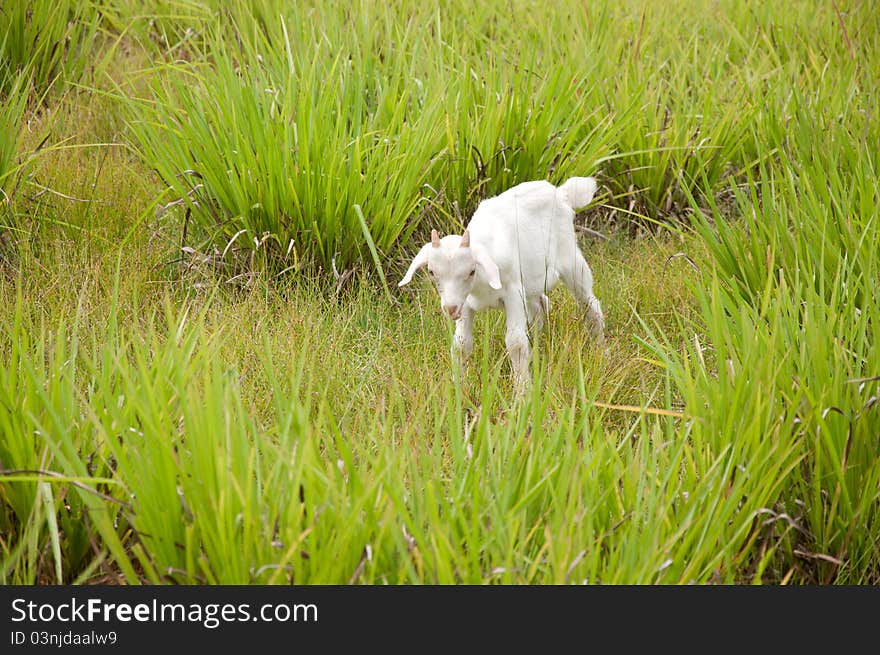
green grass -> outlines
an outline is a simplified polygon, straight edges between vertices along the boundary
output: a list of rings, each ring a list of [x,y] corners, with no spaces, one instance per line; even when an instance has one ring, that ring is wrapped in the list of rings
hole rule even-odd
[[[29,23],[30,55],[4,78],[0,151],[2,237],[0,291],[0,583],[66,583],[880,583],[880,317],[874,289],[880,276],[877,163],[878,11],[872,2],[706,2],[492,3],[326,3],[151,1],[82,4],[84,19],[66,24],[96,37],[87,67],[72,36],[60,50]],[[526,179],[561,181],[573,174],[598,174],[601,197],[577,219],[611,238],[582,240],[608,320],[607,350],[595,348],[571,298],[560,288],[533,364],[534,385],[523,399],[514,394],[503,344],[503,314],[479,314],[475,355],[463,379],[452,378],[450,330],[427,280],[403,291],[387,289],[432,227],[459,231],[480,199]]]
[[[0,5],[0,74],[0,94],[15,94],[15,76],[24,71],[30,76],[34,88],[41,94],[57,83],[77,82],[90,67],[94,67],[98,62],[92,58],[92,47],[99,32],[101,15],[98,4],[90,1],[78,2],[67,0],[35,0],[27,2],[4,0]]]
[[[16,76],[9,98],[9,102],[3,104],[0,116],[0,165],[0,198],[5,211],[11,206],[11,198],[15,195],[16,190],[26,168],[26,164],[17,161],[18,153],[19,134],[21,130],[21,123],[27,107],[28,91],[27,85],[28,79],[24,74]]]

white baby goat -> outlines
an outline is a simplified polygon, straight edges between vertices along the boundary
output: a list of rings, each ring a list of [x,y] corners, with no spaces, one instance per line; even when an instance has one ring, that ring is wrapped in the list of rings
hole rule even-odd
[[[604,330],[604,320],[599,300],[593,294],[593,274],[577,245],[573,222],[575,211],[590,202],[596,190],[596,181],[590,177],[572,177],[558,188],[546,181],[532,181],[517,185],[497,196],[481,202],[462,236],[448,235],[441,239],[436,230],[432,230],[432,241],[421,248],[398,286],[406,285],[418,269],[426,265],[440,296],[441,307],[456,323],[453,349],[463,362],[473,350],[472,324],[475,312],[488,308],[504,309],[506,313],[506,344],[517,389],[522,392],[529,380],[530,347],[528,327],[536,339],[549,309],[548,294],[561,279],[583,307],[594,335],[601,341]]]

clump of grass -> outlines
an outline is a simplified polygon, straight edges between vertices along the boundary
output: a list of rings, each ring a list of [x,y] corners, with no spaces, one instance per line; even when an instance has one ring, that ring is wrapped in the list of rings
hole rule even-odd
[[[142,150],[177,196],[186,199],[193,214],[192,229],[193,245],[202,246],[204,237],[224,250],[235,237],[238,246],[253,247],[263,236],[272,235],[286,248],[291,241],[300,258],[323,265],[328,272],[336,254],[342,267],[368,252],[354,206],[363,206],[371,237],[384,253],[408,231],[404,217],[415,211],[430,154],[425,145],[412,139],[413,131],[405,128],[399,133],[388,128],[387,121],[402,121],[401,109],[387,108],[393,117],[363,111],[357,119],[342,118],[343,107],[360,104],[358,75],[342,60],[330,64],[330,70],[300,69],[277,56],[272,64],[238,70],[232,53],[217,56],[216,69],[196,72],[193,81],[168,80],[173,90],[159,109],[162,118],[132,124]],[[382,180],[384,194],[376,195],[368,180]],[[218,105],[214,95],[222,90],[227,102]],[[406,94],[406,89],[395,86],[388,94]],[[325,75],[337,82],[327,87]],[[338,119],[332,130],[326,120]],[[403,167],[404,152],[411,163]]]
[[[0,67],[0,94],[5,95],[14,89],[16,75],[26,71],[37,94],[41,95],[60,79],[63,82],[77,82],[93,61],[93,45],[99,30],[101,16],[97,3],[66,0],[35,0],[27,2],[4,2],[0,9]]]
[[[792,287],[812,286],[813,291],[829,299],[844,286],[849,299],[859,310],[871,311],[872,291],[860,281],[874,279],[879,273],[874,253],[880,236],[880,215],[877,210],[880,194],[876,179],[876,154],[865,142],[859,143],[846,128],[835,130],[839,143],[832,158],[827,150],[799,156],[782,155],[787,164],[781,173],[765,166],[760,166],[761,177],[745,190],[734,190],[736,208],[743,217],[742,222],[730,224],[716,204],[706,213],[697,210],[695,226],[707,243],[713,257],[729,283],[744,300],[757,304],[766,290],[768,273],[773,273],[776,280],[784,280]]]
[[[700,320],[682,328],[691,335],[684,349],[671,348],[669,343],[657,349],[698,421],[694,434],[702,434],[718,447],[745,439],[762,440],[791,449],[791,461],[779,500],[754,525],[751,538],[762,545],[749,565],[757,579],[790,580],[796,573],[815,583],[875,581],[880,510],[877,372],[880,368],[880,322],[873,288],[880,275],[876,253],[879,215],[875,152],[851,133],[852,125],[834,126],[824,148],[816,148],[816,141],[797,138],[813,124],[801,113],[781,156],[783,172],[760,165],[761,178],[747,192],[735,193],[736,206],[744,219],[730,224],[713,204],[711,220],[695,206],[696,228],[711,257],[711,267],[694,293],[701,303]],[[752,460],[742,460],[742,475],[751,475]]]
[[[869,583],[877,579],[876,547],[880,515],[880,462],[877,458],[876,371],[880,363],[876,313],[872,310],[861,311],[853,301],[864,281],[844,268],[837,277],[847,285],[833,290],[827,297],[804,279],[795,286],[768,270],[756,307],[748,304],[721,278],[713,277],[697,293],[702,305],[701,320],[683,330],[691,335],[680,350],[668,342],[655,350],[665,363],[695,420],[691,436],[695,447],[716,450],[736,449],[748,442],[769,450],[765,456],[784,459],[776,499],[757,514],[738,564],[760,580],[791,580],[793,575],[812,583]],[[738,454],[730,481],[755,477],[761,454]]]
[[[565,71],[542,78],[523,68],[512,80],[493,59],[478,68],[464,68],[447,54],[433,55],[431,15],[417,28],[391,11],[341,29],[350,18],[344,11],[314,12],[311,21],[294,14],[272,41],[252,25],[234,25],[242,39],[234,47],[216,36],[211,48],[212,63],[167,72],[131,125],[138,147],[171,190],[171,197],[185,199],[192,214],[190,234],[224,249],[235,238],[238,246],[252,247],[268,234],[296,249],[303,260],[330,270],[335,257],[341,266],[367,259],[371,241],[380,254],[387,257],[430,215],[438,225],[459,227],[480,199],[518,180],[583,170],[602,145],[593,132],[580,130],[572,73]],[[366,234],[354,206],[360,206],[366,221]]]
[[[30,77],[24,73],[20,73],[15,76],[7,100],[0,104],[0,258],[5,264],[13,255],[16,242],[21,231],[12,200],[17,196],[23,180],[27,179],[32,162],[30,155],[21,155],[20,150],[20,138],[23,120],[26,113],[30,89]],[[5,98],[2,92],[0,98]]]
[[[8,102],[4,102],[0,108],[0,190],[2,190],[2,201],[4,207],[8,206],[14,193],[13,189],[16,185],[16,180],[21,177],[22,165],[18,162],[19,152],[19,137],[22,123],[26,108],[29,91],[28,76],[19,73],[15,78],[8,96]]]

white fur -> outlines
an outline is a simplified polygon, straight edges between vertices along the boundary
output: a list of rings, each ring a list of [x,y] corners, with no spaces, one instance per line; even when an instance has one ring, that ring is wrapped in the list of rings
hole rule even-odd
[[[604,321],[600,303],[593,294],[592,272],[577,245],[573,223],[575,211],[591,201],[596,190],[596,181],[589,177],[572,177],[558,188],[546,181],[525,182],[480,203],[463,236],[449,235],[440,239],[434,230],[431,242],[422,247],[398,286],[406,285],[418,269],[427,265],[436,285],[443,310],[456,320],[453,348],[466,360],[473,348],[472,324],[475,312],[489,308],[505,309],[506,314],[506,343],[517,387],[521,392],[528,382],[528,366],[531,352],[528,327],[537,338],[549,308],[548,294],[561,279],[584,308],[594,333],[601,339],[604,331]]]

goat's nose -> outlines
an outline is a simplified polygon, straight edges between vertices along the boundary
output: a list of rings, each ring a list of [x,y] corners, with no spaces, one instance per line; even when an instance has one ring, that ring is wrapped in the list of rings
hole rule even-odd
[[[445,310],[452,319],[457,319],[460,313],[460,309],[458,305],[446,305],[444,308]]]

